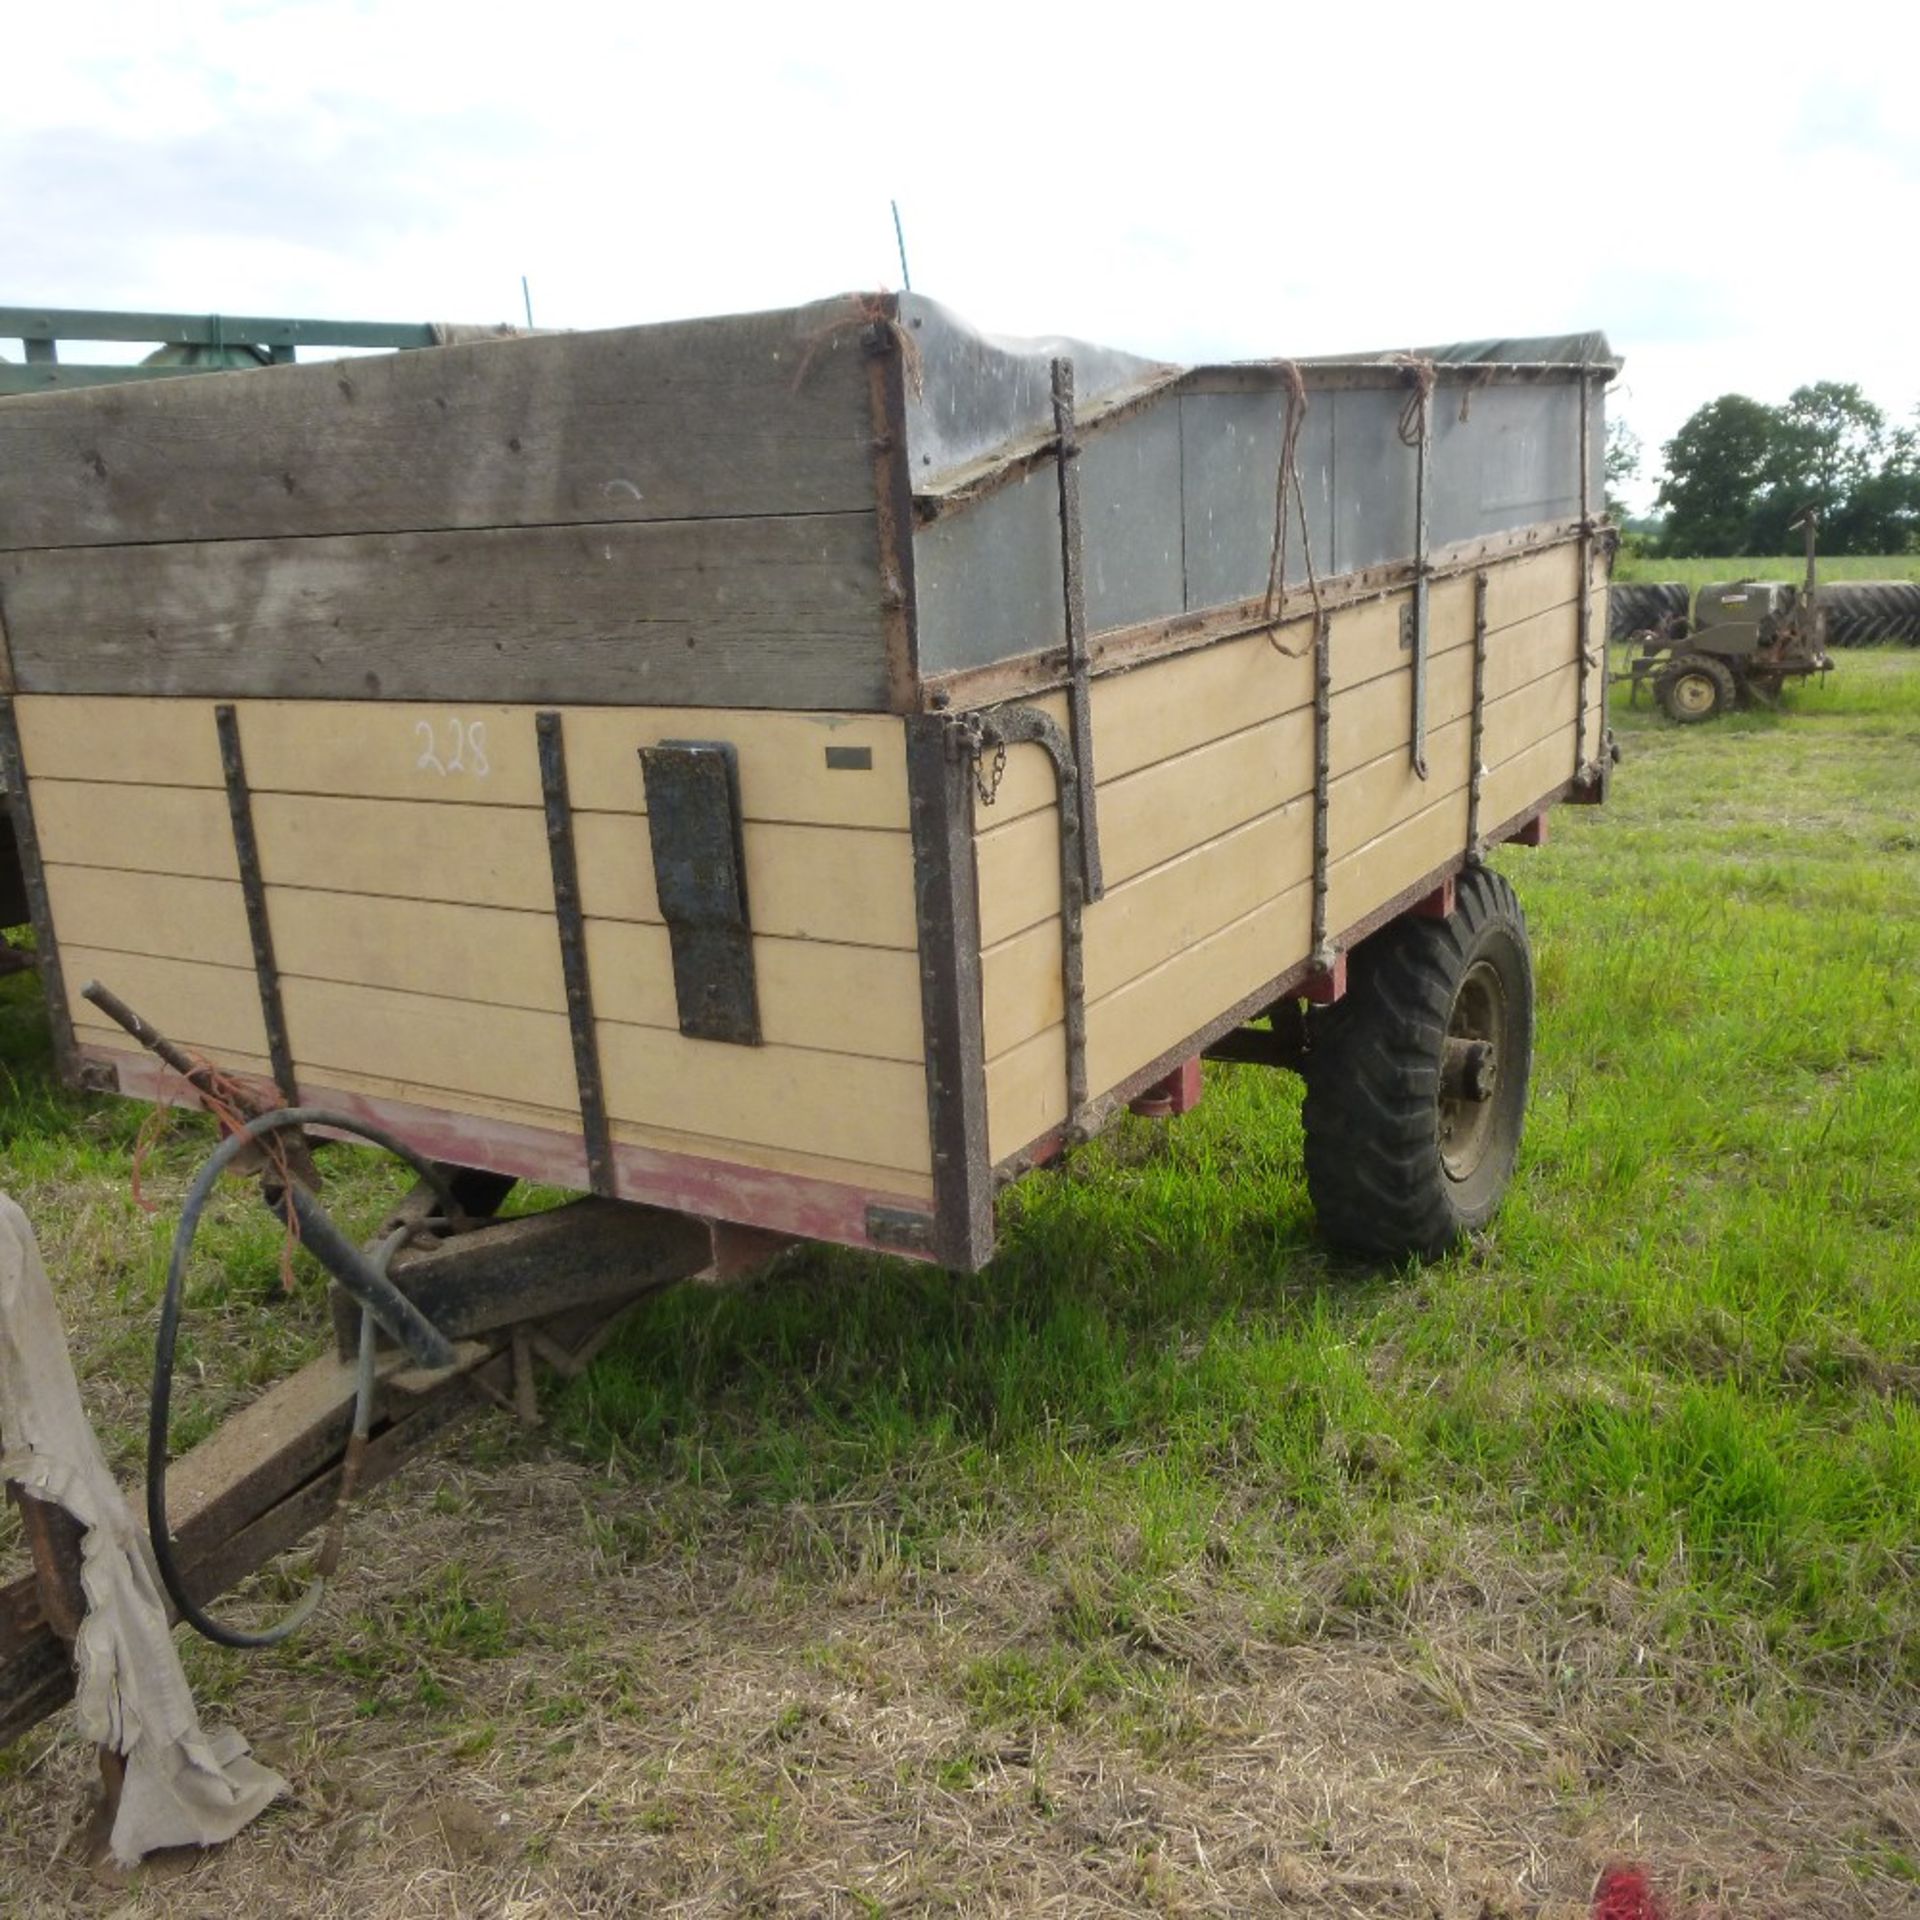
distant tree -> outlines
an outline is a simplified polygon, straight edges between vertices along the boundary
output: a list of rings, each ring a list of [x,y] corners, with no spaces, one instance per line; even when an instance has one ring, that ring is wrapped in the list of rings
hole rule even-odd
[[[1885,469],[1887,447],[1885,416],[1855,384],[1823,381],[1795,389],[1784,406],[1773,411],[1771,444],[1763,481],[1754,502],[1746,552],[1781,553],[1792,547],[1789,530],[1805,506],[1817,507],[1831,551],[1876,551],[1855,544],[1854,508]]]
[[[1657,505],[1667,516],[1665,548],[1669,554],[1722,556],[1746,551],[1756,498],[1767,481],[1775,443],[1775,410],[1746,396],[1729,393],[1696,410],[1664,449],[1667,473],[1658,490]]]
[[[1898,427],[1887,432],[1883,454],[1876,468],[1859,480],[1823,523],[1822,544],[1827,551],[1861,554],[1902,554],[1920,547],[1920,427]]]
[[[1621,418],[1612,418],[1607,423],[1604,462],[1606,513],[1618,524],[1624,524],[1630,511],[1618,491],[1638,477],[1642,461],[1642,441]]]

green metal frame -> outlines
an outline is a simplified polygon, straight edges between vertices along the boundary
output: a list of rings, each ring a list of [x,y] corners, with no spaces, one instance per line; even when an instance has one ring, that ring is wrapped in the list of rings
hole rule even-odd
[[[20,339],[26,364],[0,363],[0,396],[113,382],[229,370],[237,365],[293,363],[299,347],[407,350],[435,345],[435,330],[430,323],[355,322],[249,316],[141,313],[0,306],[0,340]],[[204,360],[161,365],[125,365],[62,361],[57,350],[60,342],[126,342],[208,349]]]

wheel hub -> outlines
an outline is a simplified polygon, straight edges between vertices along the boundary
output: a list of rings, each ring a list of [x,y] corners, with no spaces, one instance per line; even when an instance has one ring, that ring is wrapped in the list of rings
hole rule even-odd
[[[1704,673],[1692,672],[1680,676],[1672,686],[1672,700],[1678,708],[1692,716],[1709,713],[1715,704],[1716,692],[1713,682]]]
[[[1506,1021],[1506,993],[1496,968],[1485,959],[1476,961],[1459,983],[1443,1047],[1437,1119],[1440,1155],[1448,1176],[1457,1182],[1473,1176],[1494,1137],[1494,1094],[1498,1085],[1498,1043]]]

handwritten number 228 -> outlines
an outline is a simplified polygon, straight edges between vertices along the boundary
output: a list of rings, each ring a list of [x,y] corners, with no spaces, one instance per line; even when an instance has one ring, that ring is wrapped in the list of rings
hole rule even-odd
[[[446,754],[444,760],[437,748],[435,726],[424,718],[414,724],[421,749],[416,762],[417,769],[447,776],[470,773],[477,778],[485,778],[490,770],[486,749],[486,724],[484,720],[468,722],[451,715],[444,724]]]

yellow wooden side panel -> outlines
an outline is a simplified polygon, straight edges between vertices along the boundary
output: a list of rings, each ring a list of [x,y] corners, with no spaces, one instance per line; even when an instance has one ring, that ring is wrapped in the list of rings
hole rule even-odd
[[[574,708],[565,715],[567,760],[606,1099],[616,1137],[672,1151],[920,1193],[931,1185],[903,727],[895,718]],[[239,702],[239,720],[290,1039],[298,1071],[316,1083],[578,1133],[578,1106],[530,707],[443,713],[381,703]],[[23,744],[76,1025],[89,1042],[126,1044],[77,993],[98,976],[180,1041],[237,1067],[258,1071],[267,1049],[210,702],[33,695],[18,701]],[[738,751],[763,1047],[690,1040],[678,1031],[669,936],[660,916],[637,747],[668,737],[730,740]]]
[[[1174,1049],[1200,1026],[1307,956],[1311,938],[1313,730],[1310,620],[1291,620],[1272,637],[1257,633],[1095,681],[1092,692],[1099,826],[1107,895],[1083,914],[1089,1087],[1098,1095]],[[1401,617],[1407,593],[1335,612],[1330,625],[1329,925],[1337,936],[1465,848],[1472,739],[1474,581],[1461,576],[1435,584],[1430,603],[1426,778],[1410,765],[1412,690]],[[1050,765],[1039,748],[1013,749],[994,805],[975,807],[990,1154],[1004,1160],[1066,1118],[1057,808]],[[1490,567],[1486,601],[1482,826],[1498,825],[1573,773],[1579,556],[1570,544]],[[1602,673],[1596,669],[1589,695],[1597,744]],[[1064,723],[1062,699],[1040,701]]]

